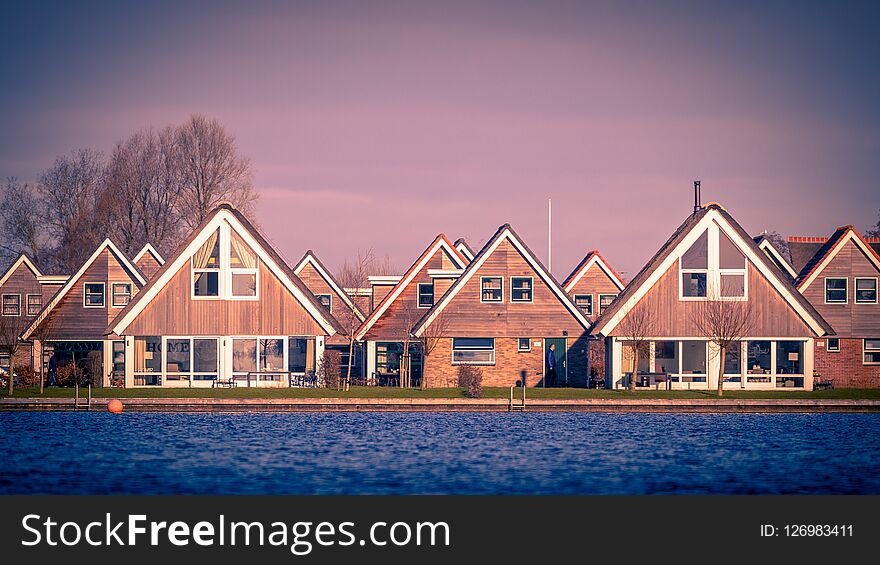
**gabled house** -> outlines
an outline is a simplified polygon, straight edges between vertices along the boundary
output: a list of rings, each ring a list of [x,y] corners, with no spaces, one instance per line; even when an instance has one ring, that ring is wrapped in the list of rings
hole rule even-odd
[[[356,297],[352,297],[339,283],[328,268],[323,264],[312,250],[308,250],[294,268],[294,272],[322,305],[339,323],[345,332],[328,337],[325,341],[325,349],[340,352],[342,374],[346,375],[349,361],[350,341],[348,335],[354,332],[367,317],[356,303]],[[362,344],[356,343],[353,349],[352,378],[363,378],[365,366],[363,362]]]
[[[459,365],[477,365],[482,367],[484,386],[510,386],[520,382],[530,386],[585,386],[587,376],[589,320],[512,228],[506,224],[499,229],[452,285],[422,317],[414,327],[412,334],[436,340],[435,350],[426,359],[426,372],[431,378],[430,386],[455,386]],[[555,382],[546,383],[548,358],[552,354],[555,365]]]
[[[626,285],[621,276],[614,271],[609,264],[596,249],[588,253],[569,275],[562,284],[565,291],[586,316],[592,321],[596,319],[609,306]]]
[[[150,244],[148,243],[134,256],[133,261],[144,276],[149,280],[165,263],[164,259],[159,252]]]
[[[464,238],[460,238],[454,242],[454,246],[457,251],[465,258],[468,263],[474,259],[475,254],[474,250],[470,247]]]
[[[118,313],[105,330],[109,338],[124,341],[124,377],[126,386],[202,387],[225,383],[247,386],[287,387],[298,378],[314,375],[327,338],[343,331],[340,326],[253,225],[231,204],[223,203],[214,209],[177,252],[150,280],[125,309]]]
[[[864,238],[852,225],[839,228],[816,249],[813,255],[804,265],[795,282],[798,289],[832,326],[835,335],[816,341],[815,356],[816,370],[823,379],[832,379],[835,387],[880,388],[880,304],[878,300],[878,279],[880,275],[880,256],[877,252],[880,242],[879,238]],[[818,238],[798,238],[789,238],[792,254],[803,255],[816,245]]]
[[[759,249],[764,252],[774,265],[788,277],[792,281],[797,277],[797,273],[789,262],[766,235],[762,234],[753,238]]]
[[[28,320],[37,315],[42,308],[43,298],[43,285],[39,282],[43,274],[26,255],[22,254],[10,266],[0,278],[0,322],[3,326],[3,335],[9,335],[6,330],[22,332],[28,324]],[[10,360],[8,354],[0,351],[0,372],[7,374],[12,365],[32,365],[33,359],[33,348],[28,345],[17,350],[15,360]]]
[[[413,326],[450,287],[466,266],[466,261],[444,234],[439,234],[401,277],[370,277],[374,290],[374,300],[379,296],[374,289],[382,283],[396,281],[382,296],[355,334],[357,340],[367,342],[367,375],[371,382],[382,384],[398,383],[401,376],[401,363],[408,363],[410,382],[401,384],[420,385],[423,373],[423,357],[419,344],[411,335]]]
[[[730,349],[725,359],[725,380],[727,388],[762,389],[792,388],[811,390],[813,383],[813,344],[816,339],[833,334],[831,327],[727,211],[720,204],[712,203],[690,215],[594,324],[592,333],[606,340],[606,386],[616,388],[628,385],[634,367],[627,353],[625,329],[628,315],[653,320],[653,334],[650,338],[650,355],[640,355],[639,372],[662,378],[673,388],[715,389],[720,360],[718,352],[696,328],[692,320],[703,301],[749,301],[752,311],[751,329],[738,348]]]
[[[108,323],[124,308],[146,283],[146,279],[136,266],[108,239],[102,242],[75,274],[70,277],[43,307],[23,334],[23,339],[33,341],[36,347],[42,347],[49,364],[49,383],[55,377],[54,372],[57,368],[73,363],[80,367],[95,386],[105,386],[109,384],[113,372],[123,369],[119,363],[122,344],[107,337],[105,331]]]

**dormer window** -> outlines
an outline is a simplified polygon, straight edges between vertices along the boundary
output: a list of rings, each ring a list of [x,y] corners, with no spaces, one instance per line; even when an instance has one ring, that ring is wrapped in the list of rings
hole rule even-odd
[[[193,279],[192,298],[252,299],[257,297],[259,276],[257,255],[243,239],[227,225],[223,225],[213,233],[208,238],[192,257],[192,274]]]

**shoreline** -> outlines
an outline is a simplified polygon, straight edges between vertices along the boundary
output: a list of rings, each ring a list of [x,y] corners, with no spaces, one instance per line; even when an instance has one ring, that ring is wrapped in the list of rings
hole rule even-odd
[[[512,406],[508,399],[498,398],[468,399],[431,398],[119,398],[125,411],[140,412],[520,412],[589,412],[674,413],[874,413],[880,412],[880,400],[861,399],[658,399],[652,398],[636,399],[527,399],[524,409],[516,398]],[[106,411],[108,398],[93,398],[90,405],[82,397],[77,408],[72,398],[14,398],[0,398],[0,411]]]

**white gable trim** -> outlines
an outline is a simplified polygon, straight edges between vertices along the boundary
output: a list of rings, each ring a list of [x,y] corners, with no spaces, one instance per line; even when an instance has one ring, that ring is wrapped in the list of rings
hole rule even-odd
[[[708,211],[700,221],[691,228],[689,232],[655,269],[640,287],[636,289],[626,302],[621,305],[612,317],[605,321],[597,333],[608,336],[628,313],[654,286],[659,280],[679,259],[712,223],[716,224],[748,259],[752,264],[770,283],[818,336],[825,335],[825,331],[821,324],[801,305],[797,299],[785,286],[778,276],[749,246],[717,210],[712,209]]]
[[[570,282],[565,286],[564,290],[568,293],[570,293],[574,287],[583,277],[593,265],[598,265],[601,270],[611,279],[621,292],[624,289],[625,285],[603,260],[601,258],[598,254],[594,254]]]
[[[772,243],[768,239],[764,238],[759,245],[759,248],[770,255],[775,259],[777,263],[781,264],[785,270],[793,279],[797,277],[797,274],[787,260],[780,254]]]
[[[421,257],[419,261],[411,267],[404,277],[400,279],[376,309],[370,315],[355,335],[355,340],[361,340],[388,308],[400,295],[433,256],[441,249],[445,250],[461,270],[466,267],[457,250],[447,242],[444,237],[440,237]]]
[[[0,288],[4,285],[12,274],[24,263],[38,279],[42,274],[26,255],[22,254],[10,267],[0,279]]]
[[[464,243],[460,243],[454,248],[469,261],[472,261],[475,257]]]
[[[845,235],[839,240],[835,246],[824,258],[821,262],[798,287],[799,291],[804,292],[809,286],[821,273],[830,263],[850,240],[865,254],[878,271],[880,268],[880,262],[872,248],[866,245],[864,241],[859,237],[857,237],[853,230],[849,229]]]
[[[445,293],[441,299],[430,312],[427,318],[419,326],[413,334],[417,337],[421,336],[425,328],[431,324],[439,315],[442,311],[475,274],[490,256],[495,252],[502,241],[509,241],[526,260],[532,268],[563,304],[582,325],[586,329],[590,329],[590,323],[579,308],[575,306],[563,289],[559,287],[528,251],[525,247],[514,235],[510,228],[505,228],[488,249],[481,251],[478,260],[470,263],[463,273],[450,290]]]
[[[293,270],[297,277],[306,264],[311,264],[313,267],[325,281],[355,314],[362,323],[365,317],[355,305],[346,292],[338,286],[330,275],[322,268],[320,264],[311,253],[308,253]]]
[[[133,259],[136,264],[146,253],[150,253],[160,266],[163,266],[165,262],[164,258],[159,254],[157,250],[149,243],[144,245],[144,246]]]
[[[75,274],[69,278],[64,286],[55,294],[51,300],[42,310],[22,335],[23,340],[28,339],[38,326],[49,314],[74,286],[76,286],[79,280],[93,263],[105,250],[109,250],[116,258],[131,274],[142,287],[147,283],[138,269],[129,260],[112,242],[110,239],[105,239],[102,243]]]
[[[128,327],[144,309],[173,278],[208,238],[215,231],[225,222],[253,249],[270,270],[305,308],[329,335],[333,335],[337,332],[324,314],[320,312],[262,247],[228,210],[220,210],[215,215],[171,264],[150,288],[136,296],[134,305],[130,311],[110,328],[112,333],[122,336]]]

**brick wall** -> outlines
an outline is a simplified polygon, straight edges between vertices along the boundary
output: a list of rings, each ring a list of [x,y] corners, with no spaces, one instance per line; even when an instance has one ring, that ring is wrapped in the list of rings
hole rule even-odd
[[[863,357],[862,339],[854,339],[840,338],[840,352],[827,352],[827,340],[822,348],[817,345],[814,349],[815,353],[815,369],[823,379],[832,378],[836,388],[880,388],[880,365],[864,365],[862,361]]]

